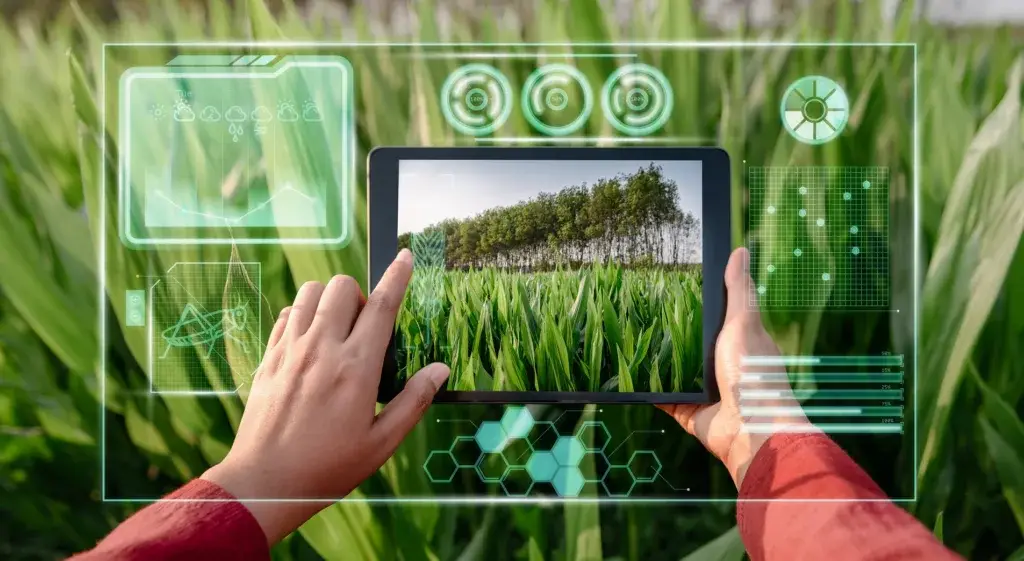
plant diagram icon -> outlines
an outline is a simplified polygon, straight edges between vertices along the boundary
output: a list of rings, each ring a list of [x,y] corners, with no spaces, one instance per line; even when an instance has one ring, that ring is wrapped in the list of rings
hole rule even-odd
[[[826,143],[836,138],[844,129],[849,119],[849,100],[846,93],[840,85],[828,78],[821,76],[808,76],[798,79],[790,85],[783,96],[780,112],[783,125],[787,132],[797,140],[804,143],[814,145]]]

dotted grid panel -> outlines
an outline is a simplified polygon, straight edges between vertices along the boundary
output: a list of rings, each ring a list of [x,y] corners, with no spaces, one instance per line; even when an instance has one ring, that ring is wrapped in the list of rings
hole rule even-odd
[[[750,203],[748,216],[752,258],[751,272],[755,280],[760,308],[801,309],[826,307],[856,309],[881,309],[889,306],[889,210],[888,203],[889,171],[887,167],[869,166],[832,167],[828,166],[772,167],[749,167],[748,176]]]
[[[160,392],[198,392],[218,390],[232,391],[237,387],[231,378],[233,362],[228,358],[238,352],[248,365],[258,365],[262,353],[260,305],[261,300],[260,263],[176,263],[151,289],[151,357],[150,372],[153,390]],[[217,376],[219,384],[211,384],[210,376]],[[252,372],[238,372],[247,376]]]

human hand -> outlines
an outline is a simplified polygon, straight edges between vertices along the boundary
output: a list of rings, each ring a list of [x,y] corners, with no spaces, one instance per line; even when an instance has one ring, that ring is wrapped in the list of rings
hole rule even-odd
[[[388,459],[421,418],[450,373],[447,365],[430,364],[411,377],[402,392],[375,415],[376,395],[386,350],[400,306],[412,274],[412,254],[404,249],[390,266],[367,301],[355,280],[347,276],[336,276],[326,285],[309,281],[300,288],[292,306],[284,309],[274,325],[263,360],[257,371],[233,445],[225,459],[201,477],[219,485],[246,504],[263,529],[270,545],[278,541],[335,499],[349,493]],[[325,499],[321,502],[245,502],[257,498],[296,499]]]
[[[777,356],[782,353],[763,327],[751,278],[745,269],[750,255],[744,247],[733,251],[726,268],[725,281],[728,294],[726,317],[716,343],[715,356],[716,379],[721,397],[720,401],[711,405],[673,404],[657,406],[669,414],[689,433],[697,437],[710,452],[723,462],[739,490],[749,464],[770,434],[748,433],[743,430],[744,423],[755,419],[741,416],[739,393],[741,373],[740,364],[742,356]],[[786,396],[772,401],[758,401],[759,406],[795,408],[799,412],[799,404],[793,397],[788,382],[772,382],[763,389],[783,390]],[[757,418],[756,422],[786,425],[810,425],[805,416],[801,414],[779,418]],[[761,371],[786,373],[783,367],[759,367]],[[746,389],[758,389],[756,384],[745,384]]]

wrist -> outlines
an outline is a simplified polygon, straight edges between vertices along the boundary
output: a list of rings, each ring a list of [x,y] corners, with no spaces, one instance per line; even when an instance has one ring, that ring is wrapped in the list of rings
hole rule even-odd
[[[202,474],[199,478],[218,485],[237,499],[250,513],[262,529],[268,544],[272,546],[329,503],[313,502],[287,502],[283,497],[264,487],[258,475],[258,468],[252,470],[242,469],[226,461],[212,467]]]
[[[753,461],[764,444],[775,435],[791,431],[795,428],[800,432],[815,430],[813,425],[804,417],[778,418],[770,422],[779,429],[771,432],[748,432],[742,426],[731,444],[724,462],[734,482],[738,491],[742,488],[742,484]]]

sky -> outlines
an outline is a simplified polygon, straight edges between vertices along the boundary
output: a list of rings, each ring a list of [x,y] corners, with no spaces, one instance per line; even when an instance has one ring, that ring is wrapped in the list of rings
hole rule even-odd
[[[534,197],[543,192],[555,193],[565,187],[586,182],[589,188],[599,179],[610,178],[622,173],[632,173],[652,162],[636,160],[625,161],[507,160],[403,160],[399,165],[398,233],[419,232],[424,228],[448,218],[466,218],[491,208],[511,205]],[[655,161],[661,167],[666,178],[677,182],[680,209],[702,219],[702,202],[701,163],[697,161]]]

